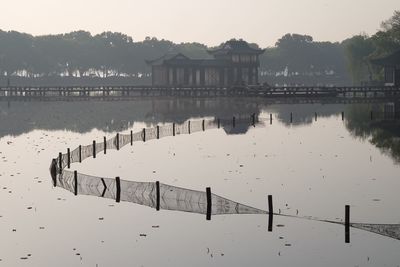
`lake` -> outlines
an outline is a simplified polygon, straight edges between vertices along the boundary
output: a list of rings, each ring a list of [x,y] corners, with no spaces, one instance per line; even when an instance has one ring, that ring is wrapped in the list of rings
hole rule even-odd
[[[400,266],[400,215],[397,211],[400,200],[400,141],[399,100],[358,102],[312,101],[277,101],[259,98],[167,98],[145,98],[126,101],[30,102],[0,102],[0,232],[0,265],[9,266],[278,266]],[[79,145],[91,147],[93,141],[97,141],[96,159],[90,156],[81,162],[72,162],[69,169],[63,165],[63,176],[57,174],[55,185],[49,169],[53,159],[69,149],[76,152]],[[345,205],[350,205],[350,243],[345,242]],[[211,220],[206,219],[208,205],[206,191],[208,186],[212,193]],[[269,226],[268,194],[273,197],[273,223]],[[116,202],[116,177],[120,177],[120,201]],[[126,144],[115,150],[117,132]],[[129,140],[131,130],[140,139],[131,146]],[[104,137],[109,141],[106,155],[102,150]],[[73,173],[75,169],[79,175],[76,193]],[[157,124],[163,133],[159,140],[155,137]],[[146,142],[141,141],[143,128],[148,129]],[[158,198],[155,184],[157,180],[161,185]],[[170,132],[175,122],[175,136]],[[159,199],[160,211],[155,210]]]

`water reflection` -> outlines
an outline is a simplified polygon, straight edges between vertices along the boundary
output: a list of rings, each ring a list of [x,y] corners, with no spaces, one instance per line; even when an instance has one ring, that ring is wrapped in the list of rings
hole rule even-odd
[[[346,126],[349,131],[356,137],[367,139],[384,153],[390,155],[396,162],[400,162],[400,101],[393,102],[380,105],[353,105],[348,107]]]
[[[128,101],[115,101],[49,102],[0,102],[0,138],[7,135],[19,135],[36,129],[49,130],[68,130],[81,133],[89,132],[95,128],[107,132],[113,132],[126,130],[138,122],[151,125],[176,122],[181,123],[189,119],[210,117],[217,118],[231,118],[235,116],[249,116],[254,113],[258,116],[265,110],[276,114],[278,120],[286,124],[290,124],[290,113],[293,113],[293,125],[310,124],[318,111],[318,117],[328,117],[343,111],[345,104],[352,103],[352,100],[322,99],[303,100],[298,99],[287,100],[255,98],[174,98],[152,99],[147,98]],[[381,99],[377,101],[385,101]]]
[[[185,123],[180,125],[166,125],[160,132],[160,127],[150,128],[136,133],[120,134],[102,143],[85,146],[85,150],[80,147],[64,155],[60,154],[58,159],[53,159],[50,168],[53,184],[77,195],[84,195],[112,199],[117,202],[124,201],[159,209],[193,213],[206,214],[207,221],[211,219],[211,215],[238,214],[269,214],[269,231],[272,231],[273,217],[275,215],[338,224],[345,226],[346,243],[350,242],[349,235],[349,226],[395,239],[400,240],[400,224],[392,224],[350,223],[349,209],[346,209],[346,222],[334,221],[307,216],[292,215],[281,213],[273,213],[272,196],[269,196],[269,212],[239,203],[211,193],[211,189],[207,188],[206,192],[189,189],[158,183],[121,180],[118,176],[114,179],[87,175],[65,170],[66,167],[70,168],[70,163],[81,162],[86,159],[108,149],[119,149],[134,142],[146,141],[146,135],[150,140],[177,134],[191,134],[191,123]],[[202,120],[193,123],[193,132],[203,132],[207,129],[219,128],[220,122]],[[233,119],[232,126],[236,129],[236,123],[247,125],[251,122]],[[256,125],[256,119],[254,114],[252,125]],[[392,113],[389,117],[396,117]]]

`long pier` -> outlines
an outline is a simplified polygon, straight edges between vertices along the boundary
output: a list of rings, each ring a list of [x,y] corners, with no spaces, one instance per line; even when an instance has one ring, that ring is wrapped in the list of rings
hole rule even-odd
[[[287,98],[300,97],[309,98],[316,97],[361,98],[400,97],[400,87],[390,86],[304,86],[274,87],[258,86],[217,87],[211,86],[187,87],[183,86],[171,87],[147,86],[12,86],[0,87],[0,99],[31,98],[52,99],[79,98],[84,99],[101,98],[116,99],[136,97],[178,96],[181,97],[210,97],[231,96],[279,98]]]

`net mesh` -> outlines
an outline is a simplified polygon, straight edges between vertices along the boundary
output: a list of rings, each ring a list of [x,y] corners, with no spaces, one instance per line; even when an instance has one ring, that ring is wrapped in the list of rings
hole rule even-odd
[[[116,179],[98,177],[77,173],[77,185],[75,193],[75,180],[74,173],[66,170],[57,176],[57,186],[74,193],[81,195],[93,196],[117,200],[117,190]],[[202,214],[207,214],[207,199],[206,192],[187,189],[159,183],[160,200],[160,209],[186,212]],[[124,201],[155,208],[157,202],[156,183],[148,182],[137,182],[124,180],[120,179],[120,201]],[[228,214],[264,214],[268,212],[239,203],[222,197],[215,194],[211,194],[211,214],[215,215]]]

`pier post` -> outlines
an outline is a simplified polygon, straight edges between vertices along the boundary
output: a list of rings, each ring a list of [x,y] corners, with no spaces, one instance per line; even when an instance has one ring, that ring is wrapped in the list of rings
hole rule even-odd
[[[159,128],[158,124],[156,128],[157,130],[157,139],[159,139]]]
[[[202,123],[202,131],[205,131],[205,121],[203,118]]]
[[[173,123],[172,127],[173,125],[173,136],[175,136],[175,123]]]
[[[143,142],[146,142],[146,130],[147,129],[143,128],[142,133]]]
[[[236,120],[234,115],[232,119],[232,125],[234,129],[236,125]]]
[[[160,209],[160,185],[159,181],[156,181],[155,185],[156,187],[156,210],[159,211]]]
[[[188,134],[191,134],[191,123],[189,119],[188,124]]]
[[[294,122],[293,121],[293,113],[291,111],[290,116],[290,123]]]
[[[211,188],[207,186],[206,191],[207,207],[206,220],[211,220],[212,204],[211,192]]]
[[[272,114],[270,114],[270,125],[272,125]]]
[[[78,195],[78,177],[76,169],[74,172],[74,192],[75,196]]]
[[[70,166],[70,148],[68,148],[67,151],[67,167],[69,170]]]
[[[343,110],[341,113],[342,121],[344,121],[345,115]]]
[[[119,133],[117,133],[116,136],[116,142],[117,152],[119,149]]]
[[[268,213],[269,217],[268,224],[268,231],[271,232],[272,232],[273,226],[273,208],[272,195],[268,195]]]
[[[104,154],[106,154],[107,146],[107,141],[105,136],[103,137],[104,149]]]
[[[252,126],[255,127],[255,113],[254,113],[251,115],[252,119]]]
[[[120,177],[116,177],[115,179],[116,187],[116,199],[115,199],[118,204],[120,202],[121,188],[120,181]]]
[[[220,119],[218,117],[217,122],[217,126],[219,130],[220,127]]]
[[[351,206],[347,205],[345,207],[345,243],[350,243],[350,207]]]
[[[82,161],[82,147],[83,146],[79,145],[79,163],[83,162]]]
[[[317,112],[315,112],[315,121],[317,121]]]

